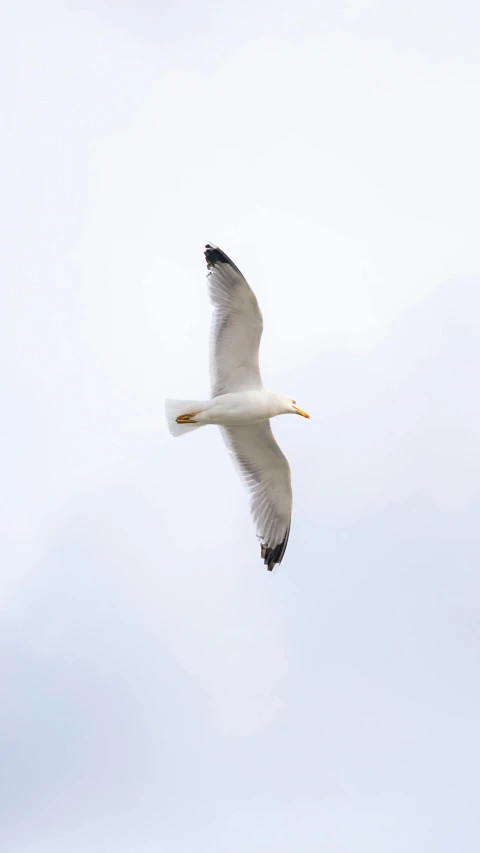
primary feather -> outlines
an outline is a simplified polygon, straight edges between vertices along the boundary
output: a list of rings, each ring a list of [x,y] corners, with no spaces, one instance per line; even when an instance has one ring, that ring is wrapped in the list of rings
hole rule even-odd
[[[269,570],[273,569],[274,565],[281,562],[286,548],[291,524],[292,496],[290,466],[274,437],[268,420],[254,425],[222,428],[222,433],[226,444],[233,456],[251,496],[250,506],[258,537],[261,543],[262,557]]]
[[[259,367],[259,348],[263,327],[263,320],[256,297],[240,271],[227,256],[211,244],[207,244],[205,251],[208,271],[207,278],[210,298],[214,306],[211,328],[210,351],[210,368],[212,397],[225,393],[263,387]]]

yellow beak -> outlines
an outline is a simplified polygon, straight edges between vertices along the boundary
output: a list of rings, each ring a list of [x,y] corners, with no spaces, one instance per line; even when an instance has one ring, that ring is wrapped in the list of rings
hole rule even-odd
[[[295,406],[293,406],[293,407],[297,414],[298,414],[308,419],[310,419],[310,415],[300,409]]]

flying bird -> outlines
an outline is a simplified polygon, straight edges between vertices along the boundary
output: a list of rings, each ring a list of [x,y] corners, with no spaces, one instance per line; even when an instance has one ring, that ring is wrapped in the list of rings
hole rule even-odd
[[[259,348],[263,327],[263,319],[255,295],[239,269],[222,250],[209,242],[205,248],[209,294],[214,307],[211,330],[210,355],[211,399],[207,401],[165,400],[168,427],[174,437],[210,424],[219,425],[223,437],[250,492],[252,514],[261,548],[261,556],[270,572],[282,561],[289,537],[292,508],[291,474],[289,464],[273,436],[269,419],[282,414],[294,414],[310,418],[291,397],[271,392],[264,388],[259,370]]]

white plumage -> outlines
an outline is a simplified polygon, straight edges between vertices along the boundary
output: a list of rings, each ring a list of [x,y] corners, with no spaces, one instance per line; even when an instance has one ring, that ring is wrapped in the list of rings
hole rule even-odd
[[[261,547],[261,555],[269,570],[282,561],[289,535],[292,507],[291,477],[289,464],[274,438],[269,419],[280,414],[292,413],[308,417],[291,398],[268,391],[263,387],[259,367],[259,346],[263,328],[263,319],[255,296],[239,269],[222,251],[212,244],[207,244],[205,251],[208,273],[209,294],[214,307],[211,330],[210,363],[212,398],[208,401],[166,400],[167,421],[171,432],[176,436],[208,424],[220,425],[224,440],[250,492],[252,513]]]

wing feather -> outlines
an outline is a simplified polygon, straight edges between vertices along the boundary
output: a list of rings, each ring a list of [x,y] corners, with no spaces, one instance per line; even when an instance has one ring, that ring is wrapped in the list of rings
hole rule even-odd
[[[245,426],[221,428],[222,435],[250,492],[251,502],[250,506],[261,548],[261,555],[269,571],[282,561],[288,541],[291,521],[292,503],[292,496],[290,468],[287,460],[274,438],[269,420],[261,423]]]
[[[256,297],[240,271],[224,253],[212,244],[207,244],[205,250],[208,272],[207,276],[210,297],[214,307],[211,330],[210,357],[210,369],[212,392],[212,397],[227,393],[263,387],[259,367],[259,348],[263,327],[263,321]]]

